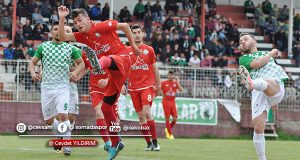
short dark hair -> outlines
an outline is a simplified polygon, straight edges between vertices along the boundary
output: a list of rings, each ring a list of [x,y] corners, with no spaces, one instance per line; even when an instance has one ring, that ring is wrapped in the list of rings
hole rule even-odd
[[[174,74],[174,71],[170,70],[169,71],[168,73],[170,74]]]
[[[138,28],[142,30],[143,32],[143,30],[142,26],[138,24],[134,24],[131,28],[131,30],[135,29],[139,29]]]
[[[256,40],[255,36],[249,33],[248,33],[244,32],[246,33],[241,33],[239,37],[240,38],[243,36],[248,35],[253,39],[256,41]]]
[[[54,26],[59,25],[59,22],[57,21],[53,21],[51,24],[51,30],[52,30]]]
[[[86,17],[88,17],[88,14],[85,9],[81,8],[77,8],[73,10],[72,11],[72,19],[73,19],[79,16],[79,14],[81,14]]]

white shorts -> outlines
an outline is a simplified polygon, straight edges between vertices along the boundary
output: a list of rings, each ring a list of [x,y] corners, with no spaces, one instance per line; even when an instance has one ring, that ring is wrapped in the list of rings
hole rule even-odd
[[[78,96],[78,92],[70,92],[70,96],[69,107],[68,113],[70,113],[74,114],[79,115],[79,103]]]
[[[48,120],[60,113],[68,114],[69,105],[70,97],[70,91],[68,87],[64,88],[62,88],[54,90],[45,89],[45,88],[41,90],[41,98],[42,112],[44,119],[44,120]]]
[[[280,83],[279,82],[280,87],[280,91],[278,93],[271,97],[266,96],[263,91],[261,91],[253,90],[252,93],[251,105],[252,113],[252,120],[263,113],[263,111],[267,111],[268,112],[271,107],[280,103],[282,100],[284,96],[285,92],[284,85]]]

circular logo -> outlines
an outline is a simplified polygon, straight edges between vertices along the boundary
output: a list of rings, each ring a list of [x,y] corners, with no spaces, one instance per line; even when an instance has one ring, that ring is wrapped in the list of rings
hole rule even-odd
[[[67,130],[67,125],[65,123],[61,123],[57,126],[57,130],[61,133],[65,133]]]
[[[26,125],[23,123],[19,123],[18,125],[17,123],[16,130],[20,133],[24,133],[26,130]]]
[[[51,139],[48,143],[50,147],[51,146],[52,147],[54,143],[53,142]]]

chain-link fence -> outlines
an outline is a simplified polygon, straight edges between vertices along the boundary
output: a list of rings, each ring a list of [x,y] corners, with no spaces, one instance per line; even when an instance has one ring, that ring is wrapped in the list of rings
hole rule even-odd
[[[178,93],[178,97],[198,98],[215,99],[229,99],[236,100],[242,104],[242,107],[250,107],[250,93],[243,85],[240,78],[237,74],[237,69],[205,68],[194,68],[184,67],[160,66],[159,70],[162,80],[167,79],[168,70],[173,70],[179,78],[181,84],[184,89],[183,93]],[[36,102],[40,101],[40,82],[33,82],[30,74],[28,68],[29,61],[25,60],[12,61],[0,60],[0,101],[29,102]],[[300,89],[294,86],[295,82],[288,81],[285,86],[285,97],[283,102],[278,106],[283,109],[300,109],[300,104],[299,97]],[[87,75],[77,83],[78,87],[79,97],[80,102],[90,102],[89,93],[89,76]]]

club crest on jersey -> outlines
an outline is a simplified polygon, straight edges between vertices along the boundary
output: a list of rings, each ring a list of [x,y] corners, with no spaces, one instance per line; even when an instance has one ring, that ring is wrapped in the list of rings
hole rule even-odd
[[[100,33],[95,33],[95,35],[96,37],[100,37],[101,36]]]
[[[176,84],[173,84],[173,87],[176,87]]]
[[[146,49],[144,51],[143,49],[143,54],[146,55],[150,52]]]

